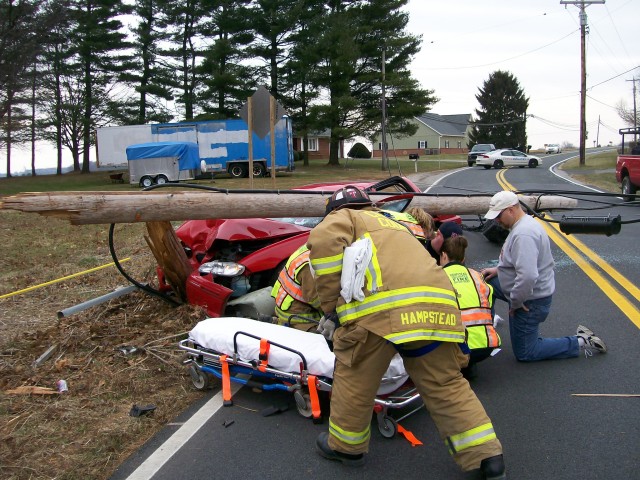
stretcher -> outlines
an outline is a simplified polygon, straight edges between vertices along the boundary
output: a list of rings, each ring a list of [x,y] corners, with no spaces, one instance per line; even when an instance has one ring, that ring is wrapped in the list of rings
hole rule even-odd
[[[189,333],[188,338],[179,342],[178,346],[187,353],[186,361],[194,387],[200,390],[208,389],[215,378],[222,380],[223,400],[225,406],[233,405],[230,384],[234,382],[264,391],[279,390],[292,393],[299,413],[317,423],[322,423],[322,413],[320,409],[319,392],[331,392],[335,356],[323,336],[280,325],[239,317],[220,317],[202,320]],[[400,356],[396,354],[381,382],[374,405],[378,429],[384,437],[391,438],[399,431],[404,431],[397,423],[421,408],[422,402],[415,388],[411,385]],[[390,415],[389,410],[414,407],[412,411],[397,419]]]

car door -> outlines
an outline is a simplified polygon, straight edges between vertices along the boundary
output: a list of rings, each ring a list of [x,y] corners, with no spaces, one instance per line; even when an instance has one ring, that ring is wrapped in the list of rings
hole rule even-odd
[[[512,161],[513,161],[511,150],[503,150],[499,152],[499,160],[501,160],[504,166],[508,166],[512,165]]]
[[[525,153],[515,150],[511,150],[511,165],[516,166],[522,167],[528,165],[528,157]]]

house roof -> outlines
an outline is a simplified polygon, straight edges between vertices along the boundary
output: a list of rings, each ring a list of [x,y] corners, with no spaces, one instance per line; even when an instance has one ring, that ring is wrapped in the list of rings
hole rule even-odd
[[[465,136],[467,128],[471,119],[471,114],[440,115],[433,113],[427,113],[415,119],[432,129],[437,133],[444,136]]]

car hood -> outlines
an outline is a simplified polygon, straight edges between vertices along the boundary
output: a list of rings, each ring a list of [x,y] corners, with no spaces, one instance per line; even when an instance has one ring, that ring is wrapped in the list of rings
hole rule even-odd
[[[276,239],[284,238],[311,230],[307,227],[300,226],[275,220],[259,218],[252,218],[248,219],[225,219],[191,220],[184,223],[176,230],[177,237],[195,252],[203,252],[208,250],[215,240],[223,240],[234,242],[247,240]]]

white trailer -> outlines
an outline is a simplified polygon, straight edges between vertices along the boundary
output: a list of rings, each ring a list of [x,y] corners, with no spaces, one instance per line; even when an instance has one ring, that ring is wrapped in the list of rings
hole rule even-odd
[[[244,119],[224,120],[108,127],[99,128],[96,132],[96,150],[98,166],[125,167],[128,163],[126,148],[135,144],[162,142],[192,142],[197,144],[202,172],[213,173],[228,173],[234,177],[248,177],[248,127]],[[275,171],[294,171],[291,118],[283,117],[275,126]],[[260,139],[254,132],[252,137],[253,151],[253,176],[261,176],[271,171],[271,142],[270,133]]]

